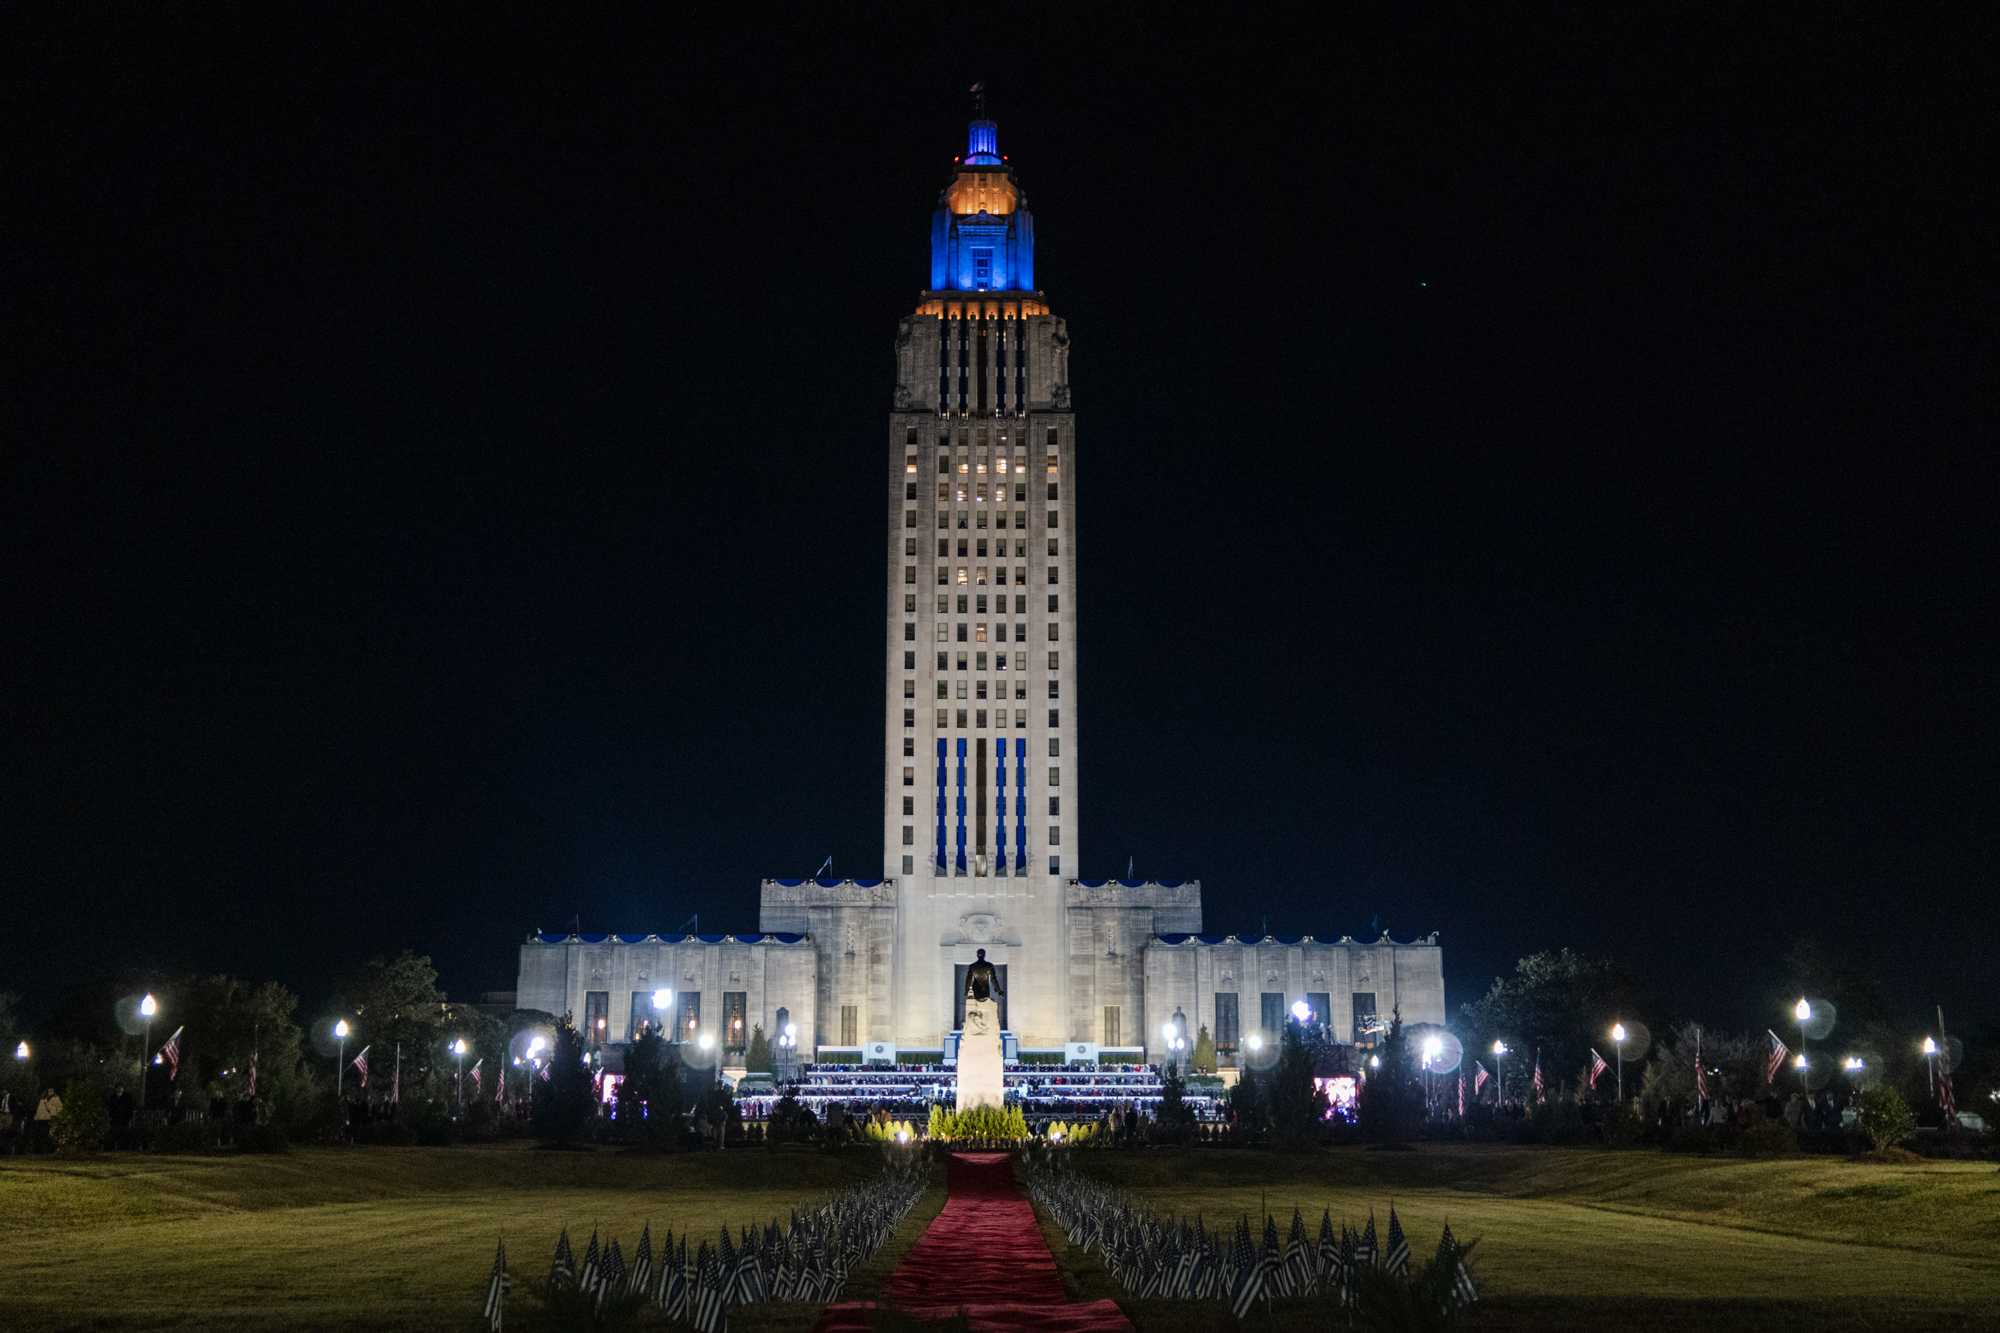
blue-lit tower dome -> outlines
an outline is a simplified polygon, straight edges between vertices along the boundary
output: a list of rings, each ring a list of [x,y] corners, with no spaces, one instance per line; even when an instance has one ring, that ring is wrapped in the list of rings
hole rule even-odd
[[[997,292],[1034,290],[1033,220],[1011,170],[997,148],[997,123],[983,118],[970,122],[966,152],[957,160],[953,180],[941,194],[932,224],[931,291]]]

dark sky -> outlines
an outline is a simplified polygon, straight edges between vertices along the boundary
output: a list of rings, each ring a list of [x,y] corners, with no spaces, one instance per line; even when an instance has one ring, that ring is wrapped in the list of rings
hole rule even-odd
[[[1040,280],[1071,329],[1080,426],[1081,810],[1085,873],[1202,877],[1210,929],[1442,934],[1455,1005],[1528,950],[1570,944],[1626,960],[1674,1012],[1760,1027],[1795,932],[1870,959],[1907,1013],[1995,1009],[1996,875],[1994,258],[1990,18],[1918,32],[1908,9],[1759,28],[1729,9],[1436,11],[1396,34],[1073,5],[986,21],[898,7],[800,26],[634,31],[325,13],[289,32],[200,26],[179,9],[11,18],[4,545],[4,987],[51,998],[96,971],[150,966],[278,976],[318,1003],[332,974],[376,950],[427,951],[455,993],[512,986],[514,946],[534,926],[753,928],[761,874],[880,873],[883,445],[895,325],[927,278],[927,223],[980,78],[1038,218]]]

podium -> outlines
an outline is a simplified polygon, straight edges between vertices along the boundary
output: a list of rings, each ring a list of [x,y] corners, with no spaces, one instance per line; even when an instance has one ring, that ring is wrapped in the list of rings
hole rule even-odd
[[[955,1109],[961,1111],[978,1106],[1001,1107],[1004,1103],[1004,1069],[999,1009],[995,1000],[967,1000],[963,1025],[958,1034],[955,1097]]]

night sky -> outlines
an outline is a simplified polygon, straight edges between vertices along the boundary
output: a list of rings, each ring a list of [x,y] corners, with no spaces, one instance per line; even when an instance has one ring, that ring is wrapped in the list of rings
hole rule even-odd
[[[1760,1028],[1794,934],[1870,959],[1914,1027],[1934,1001],[1969,1019],[1998,1012],[1996,850],[1994,231],[1991,18],[1919,32],[1908,8],[1754,29],[1737,13],[1439,12],[1398,34],[1074,5],[985,20],[898,7],[802,26],[644,32],[325,13],[292,31],[204,27],[177,10],[9,19],[8,357],[0,473],[5,940],[0,982],[43,1012],[82,979],[151,967],[276,976],[320,1004],[335,973],[378,951],[427,951],[455,995],[512,986],[516,943],[533,927],[754,929],[760,875],[880,874],[884,444],[895,326],[927,279],[927,226],[980,78],[1038,221],[1038,278],[1071,329],[1080,454],[1080,802],[1085,874],[1202,878],[1210,930],[1441,935],[1454,1008],[1527,951],[1569,944],[1626,961],[1672,1014]]]

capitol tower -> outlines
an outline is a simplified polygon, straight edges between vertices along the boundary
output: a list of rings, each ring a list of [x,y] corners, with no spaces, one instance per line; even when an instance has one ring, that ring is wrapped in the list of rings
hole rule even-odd
[[[975,120],[930,222],[929,287],[897,328],[894,400],[888,435],[884,873],[900,884],[898,1026],[934,1028],[976,946],[1005,970],[1006,1024],[1031,1041],[1064,1038],[1064,883],[1078,867],[1076,541],[1076,422],[1071,401],[1068,333],[1036,286],[1034,218],[990,120]]]

